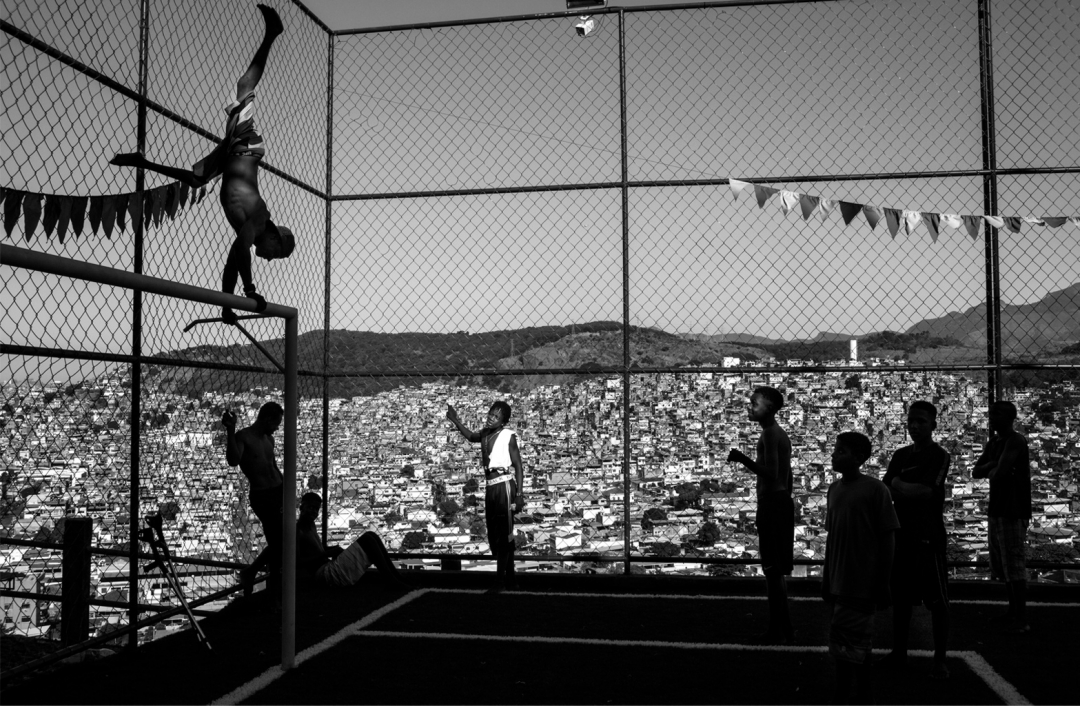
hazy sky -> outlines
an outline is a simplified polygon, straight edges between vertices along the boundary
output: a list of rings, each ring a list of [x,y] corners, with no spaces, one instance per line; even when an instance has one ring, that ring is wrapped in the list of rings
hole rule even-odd
[[[626,14],[628,176],[633,182],[981,168],[978,50],[974,0],[843,2]],[[608,15],[592,37],[578,38],[570,18],[343,36],[336,39],[331,187],[335,196],[619,181],[621,171],[617,18]],[[735,203],[727,186],[632,188],[628,210],[631,323],[680,332],[746,332],[779,338],[898,329],[983,302],[983,244],[947,228],[934,244],[924,227],[891,240],[883,222],[873,233],[862,217],[846,227],[835,210],[826,219],[782,213],[776,196],[761,210],[748,197]],[[524,194],[335,202],[332,208],[330,327],[378,331],[477,331],[622,318],[622,199],[618,188]],[[89,195],[134,191],[134,173],[107,165],[109,155],[134,149],[134,103],[4,35],[3,186],[42,193]],[[1073,0],[994,3],[999,167],[1080,165],[1079,5]],[[220,132],[232,87],[262,33],[258,17],[246,3],[151,0],[150,97],[211,132]],[[326,182],[326,35],[289,2],[276,0],[288,30],[275,46],[257,101],[256,121],[269,146],[267,163],[322,191]],[[5,268],[0,333],[12,342],[124,353],[130,349],[129,295]],[[10,21],[129,87],[137,86],[136,0],[13,2]],[[255,282],[271,299],[300,307],[302,332],[323,328],[325,206],[319,198],[264,172],[260,185],[274,217],[297,231],[300,246],[290,261],[255,264]],[[221,263],[232,237],[213,195],[146,235],[146,273],[217,288]],[[1080,229],[1026,227],[1020,236],[1002,234],[1002,291],[1007,302],[1030,302],[1080,280]],[[307,6],[334,29],[560,12],[563,2],[510,0],[364,3],[313,1]],[[964,178],[774,184],[780,188],[885,207],[941,212],[982,213],[982,179]],[[144,351],[154,353],[206,343],[245,343],[238,333],[219,326],[179,331],[205,308],[149,297]],[[1000,214],[1077,215],[1080,177],[1000,177]],[[113,236],[24,241],[17,225],[13,242],[69,257],[131,268],[131,229]],[[164,163],[188,165],[211,148],[210,141],[151,113],[147,155]],[[280,335],[280,326],[262,324],[253,331],[260,339]]]

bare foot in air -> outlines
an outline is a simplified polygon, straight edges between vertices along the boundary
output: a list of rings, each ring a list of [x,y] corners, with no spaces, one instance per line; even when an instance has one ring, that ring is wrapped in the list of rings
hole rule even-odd
[[[280,35],[284,30],[283,24],[276,10],[266,5],[258,4],[257,7],[263,14],[266,25],[266,34],[273,36]]]

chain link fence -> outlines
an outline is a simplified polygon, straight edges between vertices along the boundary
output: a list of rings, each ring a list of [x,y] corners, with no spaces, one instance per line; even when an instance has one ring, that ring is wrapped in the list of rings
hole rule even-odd
[[[517,517],[519,557],[525,570],[658,571],[748,575],[757,570],[753,479],[726,462],[728,448],[752,449],[757,436],[744,407],[755,385],[778,386],[789,398],[781,419],[796,448],[797,574],[818,569],[829,451],[839,431],[863,430],[875,444],[874,473],[906,439],[905,404],[929,398],[943,411],[938,436],[956,460],[946,511],[955,572],[985,576],[985,486],[969,477],[986,437],[986,405],[1002,396],[1016,400],[1036,461],[1032,559],[1075,563],[1080,293],[1076,45],[1080,11],[1074,2],[827,2],[599,12],[587,37],[574,32],[575,16],[539,17],[383,31],[330,32],[297,4],[274,1],[287,29],[274,45],[257,99],[256,121],[269,146],[259,187],[274,218],[298,235],[293,257],[254,267],[259,292],[299,308],[301,388],[298,479],[327,496],[324,531],[332,544],[375,530],[402,560],[418,567],[451,555],[473,569],[489,564],[478,453],[444,419],[449,403],[476,429],[494,398],[510,402],[526,469],[525,508]],[[4,543],[1,567],[8,592],[56,592],[58,535],[65,515],[93,516],[96,548],[128,548],[131,522],[160,509],[175,553],[221,564],[185,577],[191,596],[212,595],[263,545],[241,475],[224,462],[220,413],[231,408],[245,425],[264,401],[281,398],[278,361],[283,333],[270,321],[243,321],[252,339],[217,323],[187,324],[217,313],[176,300],[7,268],[4,281],[2,446],[4,535],[44,546]],[[5,243],[213,289],[232,238],[213,185],[199,191],[107,164],[113,153],[141,150],[153,161],[186,167],[214,148],[235,81],[262,36],[260,15],[247,5],[133,0],[125,4],[11,2],[2,27]],[[97,599],[168,606],[171,597],[151,580],[133,597],[126,558],[96,556]],[[57,617],[45,601],[5,596],[5,631],[47,635]],[[129,625],[125,608],[97,606],[95,631]]]

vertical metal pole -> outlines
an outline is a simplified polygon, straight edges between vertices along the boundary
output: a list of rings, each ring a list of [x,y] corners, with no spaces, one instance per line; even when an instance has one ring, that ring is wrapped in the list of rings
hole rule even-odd
[[[325,239],[324,250],[324,307],[323,368],[322,384],[323,410],[322,449],[322,491],[324,512],[322,514],[322,539],[325,547],[328,538],[329,494],[329,430],[330,418],[329,405],[330,383],[328,374],[329,368],[331,277],[332,230],[333,148],[333,112],[335,35],[328,32],[327,92],[326,117]]]
[[[978,0],[982,145],[983,169],[990,172],[983,177],[984,214],[997,216],[996,137],[990,0]],[[984,237],[986,284],[986,302],[987,363],[996,367],[988,372],[988,394],[991,404],[1001,397],[1001,345],[999,232],[997,228],[987,225]]]
[[[135,288],[132,292],[132,353],[134,360],[131,366],[131,384],[129,490],[129,510],[128,649],[137,649],[138,632],[135,626],[139,618],[138,600],[139,594],[138,536],[140,519],[139,478],[141,459],[140,452],[141,430],[141,360],[142,314],[142,291]],[[149,0],[142,0],[140,11],[139,68],[139,82],[138,89],[141,99],[137,112],[137,152],[145,155],[147,124],[148,72],[149,37]],[[134,237],[133,270],[135,274],[143,274],[144,234],[144,218],[132,223]],[[142,199],[145,188],[145,171],[141,167],[136,170],[136,188],[134,198]]]
[[[284,460],[283,487],[282,600],[282,629],[281,666],[283,670],[291,669],[295,663],[296,533],[296,472],[298,405],[297,383],[298,315],[285,318]]]
[[[66,647],[85,641],[89,636],[89,601],[92,590],[91,581],[91,557],[90,550],[93,523],[90,517],[67,516],[64,520],[62,565],[61,606],[61,644]]]
[[[626,96],[625,38],[625,11],[620,7],[618,14],[620,105],[621,173],[622,221],[623,319],[623,430],[623,459],[622,464],[624,487],[624,561],[623,574],[630,574],[630,543],[631,539],[630,512],[631,483],[630,476],[630,366],[631,362],[630,345],[629,224],[629,204]]]

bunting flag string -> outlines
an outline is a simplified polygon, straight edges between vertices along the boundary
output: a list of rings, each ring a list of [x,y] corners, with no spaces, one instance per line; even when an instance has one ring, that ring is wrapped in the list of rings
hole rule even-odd
[[[29,242],[40,224],[48,240],[55,234],[62,244],[69,232],[76,238],[83,236],[86,225],[95,236],[100,232],[110,240],[115,229],[122,233],[128,223],[142,222],[145,228],[158,227],[166,220],[174,220],[183,210],[201,202],[213,187],[214,182],[195,189],[177,181],[144,191],[141,199],[132,193],[79,196],[27,192],[0,186],[0,199],[3,203],[3,227],[7,238],[11,238],[16,225],[22,220],[25,240]]]
[[[915,210],[881,207],[840,200],[832,200],[816,195],[778,189],[763,185],[731,178],[728,182],[736,203],[744,193],[753,193],[759,208],[763,208],[772,196],[779,194],[780,207],[785,216],[798,208],[804,221],[808,221],[813,214],[820,213],[824,221],[837,205],[845,225],[850,225],[861,212],[873,231],[883,218],[891,236],[894,240],[902,225],[909,236],[921,225],[925,227],[934,243],[938,242],[943,226],[956,230],[963,227],[973,240],[977,240],[983,221],[990,227],[1001,229],[1019,235],[1024,224],[1042,227],[1058,228],[1068,223],[1080,229],[1080,216],[1037,216],[966,215],[951,213],[925,212]]]

